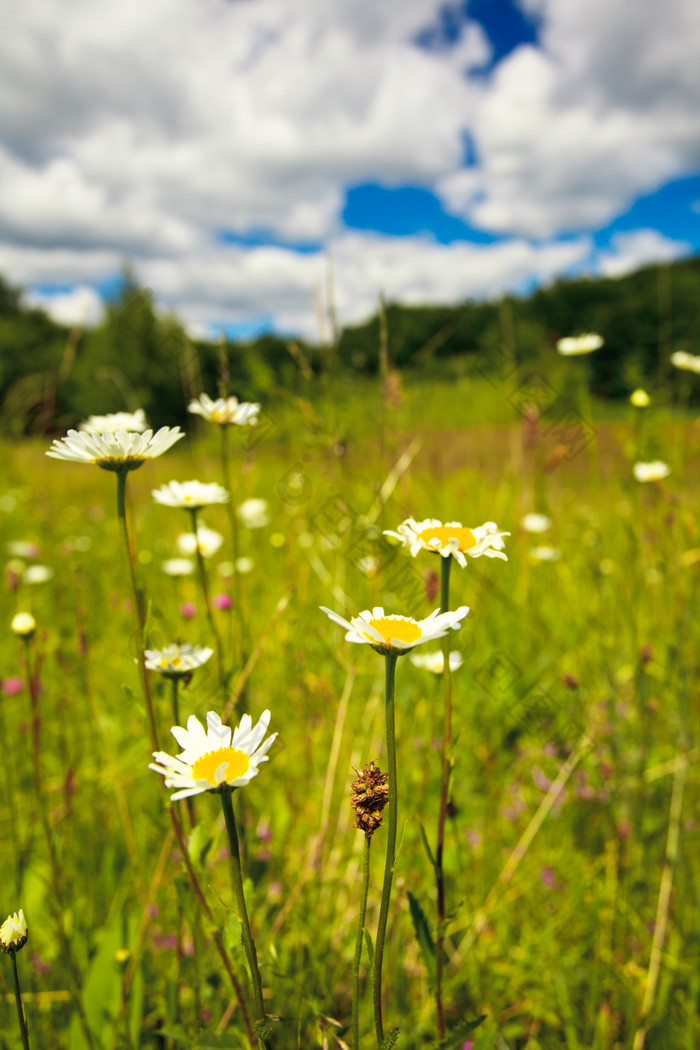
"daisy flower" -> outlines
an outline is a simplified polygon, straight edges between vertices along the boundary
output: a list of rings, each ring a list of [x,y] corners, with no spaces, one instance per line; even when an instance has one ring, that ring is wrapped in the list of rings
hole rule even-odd
[[[696,356],[683,351],[677,351],[672,354],[670,358],[671,363],[677,368],[684,371],[691,371],[700,374],[700,356]]]
[[[107,432],[103,434],[80,432],[70,429],[66,437],[54,440],[46,456],[72,462],[96,464],[105,470],[121,473],[137,469],[148,460],[160,456],[185,435],[177,425],[173,428],[163,427],[154,434],[150,429],[141,434],[121,430],[114,433]]]
[[[167,560],[162,563],[162,569],[165,574],[173,577],[189,575],[193,573],[195,567],[193,562],[186,558],[176,558]]]
[[[223,544],[223,535],[203,525],[198,525],[196,536],[193,532],[180,534],[177,538],[177,545],[179,553],[186,557],[195,554],[198,548],[203,557],[210,557],[216,553]]]
[[[260,498],[249,498],[242,503],[237,509],[237,515],[243,526],[251,530],[262,528],[269,524],[270,519],[268,502]]]
[[[228,492],[217,483],[202,483],[196,480],[180,482],[174,480],[151,492],[155,501],[163,505],[192,510],[199,509],[205,506],[227,502],[229,498]]]
[[[670,467],[665,463],[661,461],[655,461],[651,462],[638,462],[633,465],[633,473],[636,480],[640,482],[650,482],[662,480],[670,474]]]
[[[147,424],[144,409],[139,409],[135,412],[120,412],[103,415],[93,415],[79,425],[79,431],[84,432],[89,432],[101,434],[106,433],[115,433],[119,431],[140,433],[146,430]]]
[[[187,676],[208,661],[213,654],[213,649],[186,643],[179,644],[173,643],[161,650],[145,650],[145,666],[149,669],[161,673],[166,677],[178,677]]]
[[[552,523],[551,519],[546,515],[538,513],[528,513],[522,518],[521,523],[523,529],[529,533],[542,533],[546,531],[551,527]]]
[[[423,653],[411,653],[410,658],[413,665],[421,669],[427,670],[436,675],[442,674],[444,670],[444,654],[441,649],[433,652]],[[462,666],[463,660],[460,652],[452,651],[449,657],[451,671],[455,671]]]
[[[396,532],[384,530],[385,534],[396,538],[409,548],[410,554],[415,557],[421,549],[436,553],[447,559],[451,554],[464,569],[467,563],[466,554],[471,558],[483,556],[496,557],[507,561],[507,556],[503,551],[504,546],[503,537],[511,534],[500,531],[494,522],[488,522],[483,525],[472,528],[467,527],[458,522],[443,523],[436,519],[428,519],[418,522],[410,518],[400,524]]]
[[[529,557],[534,563],[549,562],[555,561],[560,559],[561,553],[559,549],[548,545],[543,545],[537,547],[531,548],[529,552]]]
[[[441,613],[438,608],[425,619],[418,621],[412,618],[399,615],[385,615],[383,608],[379,607],[364,611],[349,621],[326,607],[320,607],[333,621],[346,629],[345,640],[355,643],[369,644],[378,652],[384,655],[394,653],[401,655],[409,652],[417,645],[445,636],[450,628],[457,630],[470,610],[467,606],[461,606],[457,611]]]
[[[219,792],[244,786],[257,775],[259,764],[268,761],[267,754],[278,733],[272,734],[263,742],[270,720],[270,712],[266,709],[254,727],[250,715],[244,715],[238,727],[233,731],[222,724],[219,716],[214,712],[208,712],[206,717],[207,727],[206,731],[195,716],[190,716],[186,729],[176,726],[170,730],[183,751],[177,758],[160,751],[152,753],[156,761],[148,767],[164,776],[166,788],[177,788],[170,801],[175,801],[206,792]]]
[[[558,353],[564,356],[575,356],[587,354],[599,349],[603,346],[604,342],[603,338],[597,333],[586,333],[578,336],[570,337],[565,337],[558,340],[556,346]]]
[[[200,415],[207,420],[225,426],[232,424],[241,425],[257,425],[260,408],[260,403],[239,402],[235,396],[213,400],[203,392],[198,399],[192,400],[188,406],[188,412]]]
[[[19,912],[7,917],[0,927],[0,948],[3,952],[10,953],[17,952],[25,945],[28,938],[28,931],[27,924],[21,908]]]

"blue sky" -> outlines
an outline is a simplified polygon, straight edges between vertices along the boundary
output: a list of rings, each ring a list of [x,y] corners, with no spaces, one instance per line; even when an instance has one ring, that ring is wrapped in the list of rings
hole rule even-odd
[[[694,0],[479,0],[439,5],[431,0],[309,0],[292,6],[283,0],[214,0],[203,6],[184,0],[109,0],[97,10],[86,0],[59,11],[49,0],[37,0],[42,17],[20,8],[0,44],[0,273],[26,289],[27,298],[65,322],[97,321],[126,261],[164,309],[175,311],[195,334],[278,332],[321,338],[330,287],[340,323],[353,323],[373,313],[380,294],[399,301],[452,303],[516,292],[581,272],[617,276],[645,264],[688,256],[700,249],[700,29]]]

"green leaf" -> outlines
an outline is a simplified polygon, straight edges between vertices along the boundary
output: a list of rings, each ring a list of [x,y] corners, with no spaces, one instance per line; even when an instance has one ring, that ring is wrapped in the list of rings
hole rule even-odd
[[[213,839],[207,832],[203,824],[199,824],[191,833],[188,839],[188,853],[194,867],[202,867],[206,861],[206,857],[213,843]]]
[[[427,921],[420,904],[409,890],[408,894],[410,910],[417,939],[428,975],[430,986],[434,988],[436,973],[435,948]]]
[[[371,936],[368,930],[365,928],[364,933],[365,941],[369,963],[369,968],[372,969],[374,965],[374,948]]]
[[[422,841],[427,855],[432,867],[435,868],[435,859],[431,849],[423,823],[419,824]]]
[[[385,1037],[381,1045],[381,1050],[392,1050],[397,1041],[400,1030],[398,1026],[390,1031]]]
[[[482,1015],[474,1020],[460,1022],[449,1031],[445,1038],[436,1046],[436,1050],[456,1050],[468,1035],[482,1024],[487,1015]]]

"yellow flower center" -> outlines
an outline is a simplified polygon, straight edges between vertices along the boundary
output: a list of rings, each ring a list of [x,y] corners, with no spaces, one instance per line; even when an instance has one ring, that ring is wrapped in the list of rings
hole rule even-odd
[[[170,669],[168,668],[176,669],[181,666],[183,662],[180,657],[176,657],[172,658],[165,658],[161,659],[160,663],[160,667],[165,670]]]
[[[229,783],[245,774],[248,770],[250,763],[250,759],[247,753],[241,750],[228,747],[209,752],[197,759],[192,767],[192,775],[195,780],[205,780],[213,786],[217,786],[222,781],[215,781],[215,772],[226,762],[226,768],[223,782]]]
[[[390,642],[391,638],[407,643],[411,643],[417,641],[422,635],[421,629],[415,621],[406,619],[392,619],[385,617],[378,619],[372,619],[368,621],[373,628],[380,633],[386,642]]]
[[[459,551],[468,551],[476,545],[476,539],[473,533],[469,528],[461,526],[446,526],[431,527],[426,529],[419,533],[419,538],[427,544],[434,540],[438,540],[440,548],[447,546],[450,539],[457,538],[459,542]]]

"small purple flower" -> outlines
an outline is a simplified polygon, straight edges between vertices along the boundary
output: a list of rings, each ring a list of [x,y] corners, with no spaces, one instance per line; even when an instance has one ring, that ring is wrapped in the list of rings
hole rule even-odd
[[[214,596],[212,600],[212,605],[219,610],[229,610],[232,606],[232,598],[226,593],[221,593]]]
[[[190,619],[196,616],[197,612],[196,605],[192,602],[186,601],[182,603],[180,608],[180,612],[183,617],[187,619]]]

